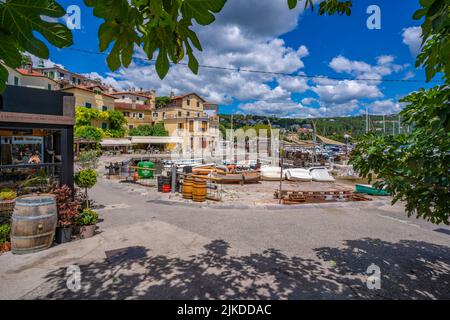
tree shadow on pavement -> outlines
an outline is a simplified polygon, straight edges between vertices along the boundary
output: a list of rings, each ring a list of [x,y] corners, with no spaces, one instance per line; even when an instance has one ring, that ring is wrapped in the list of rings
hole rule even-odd
[[[81,289],[75,293],[67,288],[68,277],[64,267],[46,275],[45,283],[28,294],[25,298],[56,299],[377,299],[390,298],[409,299],[450,298],[449,282],[450,278],[450,248],[443,246],[417,241],[403,241],[392,243],[374,239],[347,240],[342,248],[316,248],[317,258],[309,259],[298,257],[290,257],[275,249],[269,249],[262,252],[243,256],[230,256],[228,252],[231,245],[221,240],[215,240],[205,246],[204,252],[185,259],[165,256],[152,256],[146,247],[131,247],[105,253],[107,257],[103,261],[81,265]],[[373,263],[381,268],[381,290],[369,290],[366,285],[366,268]]]

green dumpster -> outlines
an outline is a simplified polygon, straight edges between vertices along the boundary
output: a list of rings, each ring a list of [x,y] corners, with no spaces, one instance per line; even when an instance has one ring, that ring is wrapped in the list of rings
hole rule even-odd
[[[138,173],[139,177],[143,179],[150,179],[154,177],[154,173],[153,170],[144,170],[147,169],[154,169],[154,163],[152,162],[146,161],[142,161],[138,163],[138,168],[139,166]]]

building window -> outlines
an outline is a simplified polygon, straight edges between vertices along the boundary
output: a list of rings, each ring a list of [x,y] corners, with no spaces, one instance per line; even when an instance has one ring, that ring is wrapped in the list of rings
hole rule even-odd
[[[125,99],[125,96],[122,96],[122,99]]]
[[[137,97],[136,100],[139,101],[139,97]]]
[[[76,82],[76,78],[74,77],[72,77],[72,83],[75,84]]]
[[[107,129],[107,124],[108,123],[104,122],[102,124],[102,129]]]
[[[182,117],[182,112],[180,111],[178,111],[178,117]]]
[[[139,113],[139,119],[144,119],[144,114],[143,113]]]
[[[130,113],[128,112],[123,112],[123,114],[125,117],[129,117],[130,115]]]
[[[200,117],[200,113],[197,112],[197,118],[199,118]]]
[[[87,103],[86,101],[85,106],[87,108],[92,108],[92,104],[91,103]]]
[[[81,79],[78,79],[78,85],[82,84],[81,83]]]
[[[129,129],[133,129],[135,127],[133,125],[129,125]]]
[[[179,130],[183,129],[183,123],[178,123],[178,129],[181,129]]]
[[[47,86],[48,90],[52,90],[52,88],[51,84],[48,84]]]
[[[18,86],[19,84],[19,78],[18,77],[14,77],[14,85]]]
[[[53,79],[55,79],[55,74],[52,70],[50,73],[49,71],[49,77]]]
[[[61,73],[59,74],[61,79],[64,79],[65,77],[64,73]]]
[[[102,106],[102,111],[108,111],[108,107],[106,106]]]
[[[153,115],[151,115],[155,118],[158,118],[158,113],[153,113]]]
[[[197,108],[200,108],[200,102],[197,102]]]
[[[163,119],[167,118],[166,117],[166,113],[164,111],[162,115]]]
[[[188,98],[187,100],[187,104],[189,107],[190,103],[190,100]]]
[[[187,117],[190,117],[190,112],[189,111],[186,113]]]

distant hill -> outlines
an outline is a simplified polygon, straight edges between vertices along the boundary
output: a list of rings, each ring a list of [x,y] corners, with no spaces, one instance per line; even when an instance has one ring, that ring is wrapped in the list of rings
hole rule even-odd
[[[357,138],[366,132],[366,116],[342,117],[319,118],[305,119],[277,118],[252,115],[233,115],[233,128],[238,129],[247,126],[254,126],[260,124],[268,124],[269,119],[273,128],[278,128],[284,131],[296,132],[302,128],[311,129],[313,120],[316,124],[317,134],[324,136],[340,141],[344,141],[344,135],[348,134],[355,138]],[[399,118],[398,115],[385,116],[385,129],[387,134],[392,134],[394,128],[395,134],[398,134],[398,122]],[[382,134],[384,130],[383,121],[383,116],[370,115],[370,130]],[[220,126],[222,131],[231,128],[231,115],[222,114],[220,117]],[[402,133],[408,128],[401,128]]]

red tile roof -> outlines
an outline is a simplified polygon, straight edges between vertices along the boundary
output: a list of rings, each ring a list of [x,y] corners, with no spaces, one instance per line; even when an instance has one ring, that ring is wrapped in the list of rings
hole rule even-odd
[[[149,98],[151,97],[142,93],[138,92],[122,91],[124,92],[113,92],[109,94],[114,95],[132,95],[144,97],[148,99]]]
[[[95,93],[93,91],[84,86],[78,85],[74,86],[70,86],[59,90],[60,91],[65,91],[71,89],[78,89],[86,91],[91,93]],[[103,96],[109,97],[115,99],[116,99],[116,97],[105,93],[102,93]]]
[[[204,102],[206,102],[203,98],[196,93],[194,92],[190,92],[192,93],[189,93],[179,96],[172,97],[171,100],[177,100],[182,99],[188,96],[193,95],[194,95],[198,97]]]
[[[19,68],[17,68],[16,71],[22,75],[28,76],[41,77],[47,77],[41,73],[35,71],[31,71],[27,69]]]

